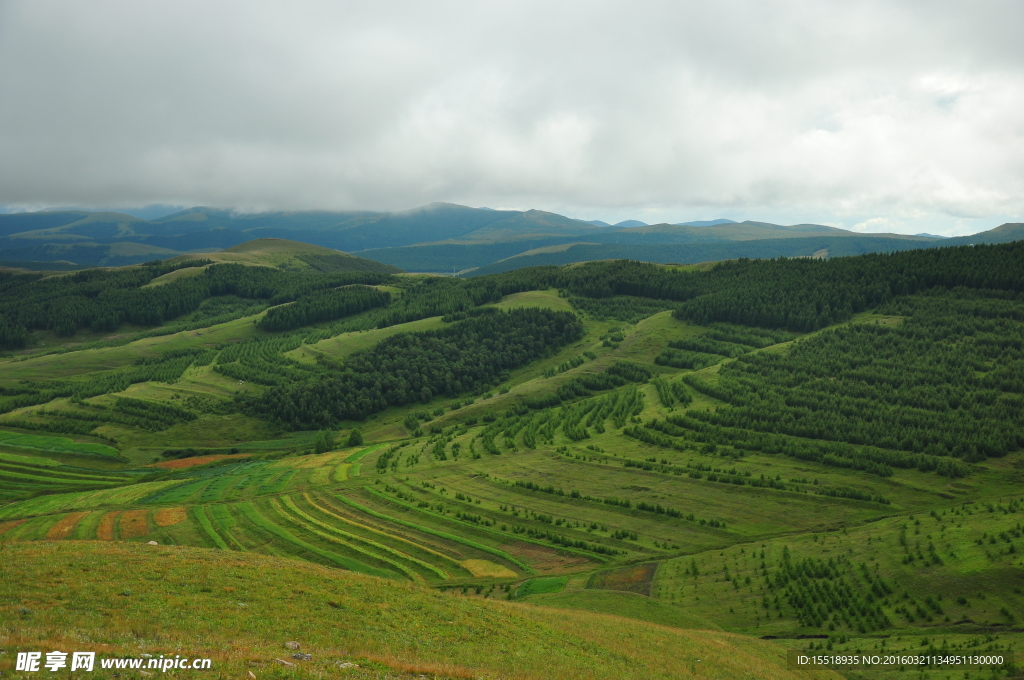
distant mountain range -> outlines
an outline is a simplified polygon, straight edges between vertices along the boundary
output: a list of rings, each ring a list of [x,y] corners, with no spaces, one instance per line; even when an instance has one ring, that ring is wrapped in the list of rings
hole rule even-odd
[[[686,263],[742,257],[825,257],[975,243],[998,243],[1024,238],[1024,224],[1008,224],[970,237],[942,238],[929,235],[865,234],[816,224],[780,225],[753,221],[735,222],[727,219],[648,225],[632,219],[612,225],[599,221],[583,221],[540,210],[498,210],[439,203],[401,212],[275,212],[248,214],[198,207],[150,220],[114,212],[54,211],[0,215],[0,266],[42,270],[64,270],[98,266],[119,266],[192,253],[217,252],[255,239],[280,238],[326,247],[410,271],[476,274],[542,264],[558,264],[597,259],[620,258]]]

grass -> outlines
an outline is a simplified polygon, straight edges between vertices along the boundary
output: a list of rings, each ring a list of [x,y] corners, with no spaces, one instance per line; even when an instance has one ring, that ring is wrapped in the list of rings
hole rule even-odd
[[[191,548],[138,545],[54,542],[5,546],[0,589],[0,631],[6,647],[60,649],[86,643],[106,654],[165,654],[186,649],[191,656],[211,657],[218,675],[244,677],[251,668],[260,677],[322,677],[342,661],[358,664],[345,677],[374,678],[409,673],[444,678],[668,678],[833,678],[835,673],[787,671],[783,654],[771,643],[717,631],[688,631],[595,613],[529,607],[440,593],[421,587],[270,557]],[[283,657],[285,640],[298,640],[314,659],[286,671],[272,660]],[[265,573],[274,573],[274,589],[263,587]],[[58,594],[49,584],[56,579],[68,584]],[[14,659],[6,655],[2,667],[7,672]],[[74,575],[89,574],[88,587]],[[99,619],[91,613],[102,610],[109,613]]]
[[[518,586],[513,593],[513,597],[526,597],[532,595],[555,593],[559,593],[564,589],[569,577],[561,576],[563,577],[548,577],[529,579]]]
[[[615,615],[676,628],[710,630],[721,629],[711,620],[694,614],[682,608],[667,604],[659,600],[629,592],[586,589],[576,589],[564,592],[545,594],[532,594],[523,600],[533,605],[596,612]]]
[[[359,504],[344,496],[338,495],[337,499],[368,515],[396,524],[410,528],[420,532],[458,543],[499,557],[515,565],[528,574],[536,573],[529,567],[505,552],[477,542],[471,541],[451,533],[443,532],[415,523],[386,515]]]
[[[115,458],[120,456],[118,449],[102,444],[83,442],[77,442],[69,438],[21,434],[0,430],[0,445],[26,449],[31,449],[50,452],[91,456],[107,456]]]
[[[448,579],[449,575],[445,572],[424,561],[373,540],[367,539],[342,530],[332,525],[317,519],[301,510],[290,497],[286,496],[281,500],[285,507],[308,523],[319,527],[335,534],[344,539],[348,539],[350,545],[354,542],[364,543],[378,550],[390,553],[393,557],[416,564],[426,570],[433,572],[438,578]],[[409,573],[406,569],[402,567],[403,572]]]
[[[227,537],[228,541],[232,544],[233,548],[242,551],[246,550],[235,533],[238,528],[238,524],[228,510],[227,505],[214,505],[208,507],[209,515],[216,530],[219,530],[220,534]]]
[[[542,546],[549,547],[546,543],[526,538],[476,525],[472,523],[443,516],[401,501],[386,495],[370,487],[364,487],[365,491],[381,499],[399,506],[408,510],[429,516],[434,519],[438,519],[447,524],[453,524],[465,531],[491,534],[499,539],[510,540],[517,540]],[[583,556],[596,561],[606,561],[602,557],[576,549],[559,547],[559,550]]]
[[[27,456],[4,453],[0,452],[0,463],[9,463],[23,465],[45,467],[56,467],[61,466],[59,462],[44,458],[32,456]]]
[[[485,576],[494,575],[514,578],[517,574],[506,568],[484,560],[460,560],[407,537],[383,530],[334,511],[328,507],[328,502],[321,498],[316,500],[308,493],[303,493],[302,500],[310,510],[320,516],[339,521],[347,529],[364,540],[369,537],[376,541],[382,541],[407,553],[413,553],[421,557],[424,561],[432,560],[431,564],[440,560],[441,567],[434,566],[430,567],[445,578],[450,578],[449,571],[462,575],[462,570],[468,570],[475,575],[472,566],[467,566],[467,562],[478,563],[486,571],[499,571],[495,574],[487,573],[479,574]],[[334,525],[336,530],[339,525]]]
[[[315,546],[308,542],[298,538],[266,517],[257,510],[252,502],[243,502],[236,506],[241,514],[254,525],[281,539],[286,542],[342,568],[362,573],[384,576],[392,576],[390,572],[374,568],[360,561]]]
[[[192,507],[192,514],[199,524],[209,539],[219,548],[223,550],[228,550],[229,546],[217,532],[214,528],[212,523],[208,515],[206,506],[201,506],[197,505]]]
[[[364,573],[374,573],[378,575],[388,575],[393,569],[393,573],[401,573],[413,581],[424,581],[415,571],[389,556],[383,556],[367,547],[345,539],[341,537],[341,532],[327,533],[316,527],[321,526],[315,522],[303,522],[301,515],[298,520],[283,509],[282,504],[275,499],[270,499],[269,504],[277,518],[291,525],[292,530],[301,532],[305,535],[312,535],[313,540],[323,539],[317,542],[327,541],[357,554],[362,561],[386,565],[383,571],[368,571]],[[334,529],[328,525],[329,530]]]
[[[148,495],[178,484],[174,481],[158,481],[137,484],[126,487],[99,491],[61,494],[46,496],[18,502],[0,507],[0,519],[27,517],[83,509],[88,509],[134,503]]]

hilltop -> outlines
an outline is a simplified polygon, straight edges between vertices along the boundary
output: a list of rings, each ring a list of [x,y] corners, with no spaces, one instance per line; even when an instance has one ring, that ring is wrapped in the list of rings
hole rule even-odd
[[[206,259],[218,263],[233,263],[273,267],[281,269],[311,269],[325,273],[350,272],[401,273],[399,268],[324,247],[280,238],[262,238],[250,241],[215,252],[191,254],[170,260],[172,262],[184,261],[190,259]]]

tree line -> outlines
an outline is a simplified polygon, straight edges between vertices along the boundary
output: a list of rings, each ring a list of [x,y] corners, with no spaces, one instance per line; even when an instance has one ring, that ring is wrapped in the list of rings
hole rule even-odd
[[[390,281],[392,276],[380,273],[356,272],[325,274],[317,272],[299,272],[234,264],[211,265],[206,259],[165,264],[161,263],[118,269],[95,269],[41,279],[36,275],[6,275],[0,278],[0,348],[16,348],[26,345],[30,330],[49,330],[60,336],[69,336],[84,328],[102,331],[114,330],[124,323],[146,326],[155,326],[195,310],[208,298],[228,295],[280,304],[320,290],[353,284],[378,284]],[[147,286],[155,279],[180,268],[206,266],[202,275],[180,278],[162,285]]]
[[[334,427],[339,421],[364,418],[389,406],[429,401],[436,396],[454,396],[464,392],[482,391],[506,378],[509,372],[582,337],[584,327],[573,314],[533,308],[517,309],[506,312],[489,308],[442,329],[393,336],[364,351],[351,355],[341,367],[321,364],[314,373],[289,372],[283,365],[277,382],[262,394],[246,401],[245,406],[250,412],[293,427]]]
[[[272,331],[290,330],[315,323],[334,320],[373,308],[386,306],[390,301],[390,294],[368,286],[354,285],[311,293],[289,304],[272,308],[267,312],[257,325],[263,330]]]

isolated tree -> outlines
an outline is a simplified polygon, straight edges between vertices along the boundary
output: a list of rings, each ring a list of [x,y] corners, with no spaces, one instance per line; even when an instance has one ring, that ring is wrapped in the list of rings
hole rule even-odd
[[[363,437],[359,429],[356,428],[351,431],[347,442],[348,446],[358,446],[363,444]]]
[[[334,432],[328,429],[329,430],[322,430],[318,432],[314,442],[314,452],[318,454],[326,452],[334,448],[335,443],[334,436]]]

